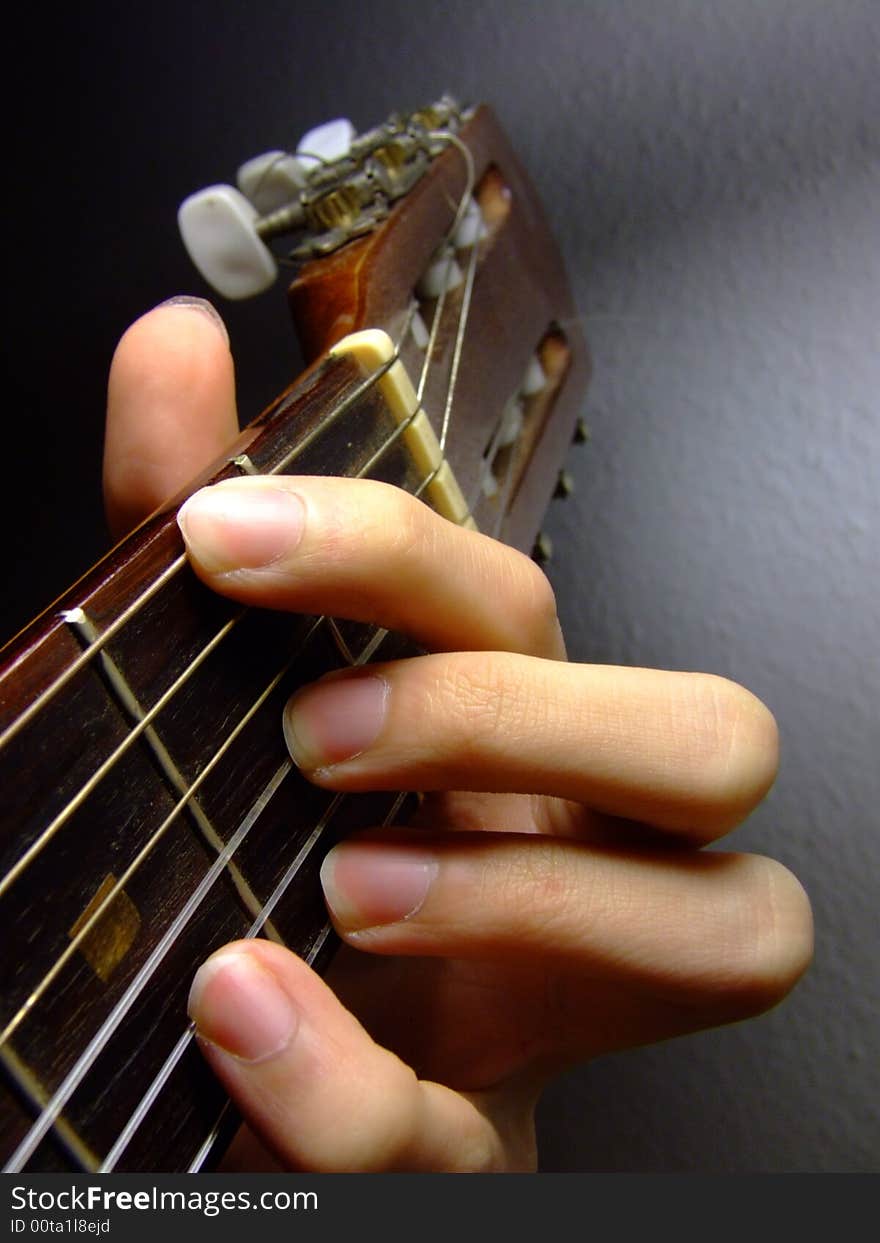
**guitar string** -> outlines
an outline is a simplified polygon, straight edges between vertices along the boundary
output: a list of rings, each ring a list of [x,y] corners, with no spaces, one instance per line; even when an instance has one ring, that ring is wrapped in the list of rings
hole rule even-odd
[[[0,880],[0,898],[90,793],[195,671],[217,643],[229,633],[245,614],[244,609],[213,639],[116,749]],[[416,410],[402,422],[355,477],[366,475],[405,432],[419,411],[423,391],[433,356],[433,346],[442,315],[449,273],[456,253],[448,244],[470,206],[475,179],[473,158],[468,148],[456,135],[435,132],[430,136],[454,144],[463,156],[466,172],[465,185],[447,236],[448,253],[443,292],[432,318],[431,333],[420,378]],[[79,656],[0,736],[0,749],[75,676],[186,562],[186,553],[182,555],[96,639]],[[418,304],[412,300],[391,357],[267,473],[280,474],[398,361],[400,346],[409,329]],[[440,444],[443,455],[470,296],[469,292],[460,314],[446,398]],[[478,248],[474,243],[468,270],[468,289],[472,286]],[[419,497],[436,475],[443,457],[415,495]]]
[[[221,641],[229,635],[238,623],[251,614],[252,610],[242,609],[221,628],[197,654],[174,682],[75,794],[0,880],[0,898],[18,877],[78,809],[101,781],[121,760],[130,747],[183,687]],[[406,419],[401,422],[352,478],[364,478],[405,433],[419,412],[418,408]],[[273,475],[279,474],[290,461],[289,454],[281,463],[267,473]],[[82,928],[83,935],[87,934],[89,928]],[[100,917],[101,909],[94,914]],[[323,614],[318,620],[325,621]]]
[[[225,1125],[227,1116],[233,1108],[232,1101],[227,1098],[224,1102],[211,1129],[187,1167],[186,1173],[199,1173],[214,1149]],[[328,922],[318,936],[304,959],[307,965],[312,965],[323,947],[332,930],[332,925]],[[391,810],[384,823],[391,823],[399,808],[401,798]]]
[[[27,1160],[48,1129],[87,1070],[111,1034],[109,1021],[83,1055],[53,1099],[46,1107],[37,1126],[32,1130],[26,1149],[22,1144],[12,1160],[21,1163]],[[238,730],[227,741],[211,762],[202,772],[197,780],[186,793],[147,846],[129,868],[105,900],[103,906],[96,911],[90,924],[82,929],[81,936],[86,935],[89,929],[100,916],[101,912],[113,899],[158,839],[211,770],[237,734]],[[115,1012],[114,1029],[133,1002],[136,993],[132,993],[123,1010],[124,998]],[[289,666],[290,662],[267,689],[249,714],[247,720],[267,697]],[[375,635],[365,650],[364,659],[369,656],[387,632],[382,632]],[[24,1013],[28,1011],[51,980],[47,977],[39,989],[33,994],[25,1008]],[[76,946],[72,943],[49,975],[52,979]],[[17,1024],[13,1023],[0,1039],[6,1039]],[[271,906],[264,910],[260,926],[268,916]],[[217,874],[221,871],[224,863],[218,862]],[[317,628],[317,621],[309,635]],[[241,721],[239,729],[247,722]],[[291,872],[288,882],[293,877]]]
[[[465,144],[454,134],[436,134],[456,147],[463,156],[465,164],[465,185],[461,195],[454,220],[447,233],[442,286],[435,308],[428,340],[425,349],[425,357],[416,392],[418,406],[422,403],[430,366],[433,356],[447,294],[450,288],[450,278],[456,255],[455,248],[451,243],[470,206],[475,186],[475,170],[472,154]],[[479,248],[478,238],[472,248],[472,260]]]
[[[292,769],[292,762],[287,758],[273,777],[236,832],[220,853],[105,1020],[83,1051],[4,1168],[4,1172],[19,1172],[53,1124],[157,969],[224,870],[228,862],[279,787],[283,778]],[[281,895],[291,881],[345,795],[339,793],[334,798],[308,840],[286,872],[277,895],[264,905],[255,923],[253,936],[263,927]],[[277,686],[293,662],[293,656],[268,685],[246,716],[233,731],[160,828],[160,833],[164,831],[207,774],[209,768],[213,768],[249,720]],[[124,885],[141,861],[140,856],[119,881],[117,889]],[[68,947],[55,967],[60,969],[73,947]],[[318,629],[319,619],[311,627],[309,638]],[[367,659],[368,644],[360,659]],[[29,999],[28,1008],[36,998]]]
[[[240,610],[210,640],[122,741],[39,835],[0,881],[0,898],[55,834],[88,797],[107,773],[120,761],[127,750],[145,731],[160,712],[174,697],[225,637],[229,634],[244,614],[245,610]]]
[[[210,759],[116,882],[101,903],[79,930],[0,1035],[0,1046],[8,1040],[82,942],[84,938],[162,838],[185,806],[214,769],[219,761],[278,685],[305,645],[317,630],[320,619],[315,619],[303,643],[288,659],[241,718]]]
[[[112,1147],[99,1168],[98,1173],[111,1172],[161,1093],[174,1070],[195,1036],[195,1025],[190,1021],[120,1132]],[[242,939],[255,939],[260,933],[305,861],[319,841],[338,807],[347,795],[337,794],[291,863]],[[309,966],[313,963],[333,927],[329,922],[325,922],[307,953],[301,956]],[[383,828],[393,822],[404,800],[405,795],[398,795],[382,823]],[[363,663],[363,653],[357,663]]]
[[[115,750],[0,880],[0,897],[84,801],[102,778],[118,761],[210,653],[204,648],[192,663]],[[140,597],[95,640],[91,642],[74,664],[58,678],[0,738],[0,748],[90,659],[94,657],[108,641],[186,561],[185,553]],[[471,249],[465,297],[460,310],[453,356],[445,401],[441,440],[441,461],[413,495],[420,497],[436,476],[442,463],[449,421],[479,247],[476,243]],[[291,451],[267,473],[280,474],[326,430],[368,386],[374,384],[398,360],[400,346],[408,331],[417,306],[412,301],[391,358]],[[416,409],[408,419],[404,420],[355,477],[366,475],[405,432],[418,412],[433,353],[432,347],[442,315],[448,277],[456,252],[449,248],[443,292],[432,319],[431,333],[421,374]],[[466,167],[465,187],[447,236],[447,244],[469,208],[475,180],[473,159],[469,150],[456,135],[437,135],[460,148]],[[246,615],[243,610],[207,645],[211,650]]]
[[[50,683],[37,697],[0,735],[0,751],[8,744],[54,697],[79,672],[90,663],[110,640],[149,603],[159,590],[169,582],[187,563],[187,553],[182,553],[161,572],[159,576],[118,615],[97,638],[90,643],[69,666]],[[266,474],[276,474],[281,472],[313,443],[315,439],[360,400],[397,361],[396,352],[366,378],[297,445],[294,450]]]
[[[191,1023],[177,1043],[123,1129],[98,1172],[108,1172],[112,1170],[164,1086],[194,1036],[195,1026]],[[441,444],[442,453],[448,430],[463,342],[469,312],[478,248],[475,244],[471,251],[465,288],[460,308],[444,413]],[[248,937],[255,936],[265,923],[298,871],[304,857],[323,830],[319,826],[293,862],[274,893],[268,901],[248,933]],[[357,664],[364,664],[388,632],[379,630],[358,658]],[[436,475],[439,468],[435,468],[421,483],[414,495],[420,495]],[[391,823],[404,797],[400,795],[384,823]],[[465,148],[468,157],[469,185],[473,182],[471,153]],[[432,330],[442,314],[442,301],[432,320]],[[305,961],[310,962],[319,950],[317,945]],[[323,936],[329,931],[331,925],[326,924]]]
[[[143,861],[167,830],[183,803],[190,798],[195,788],[191,786],[171,814],[155,833],[120,880],[109,890],[102,901],[85,921],[60,957],[0,1035],[0,1044],[4,1043],[12,1034],[23,1018],[72,954],[82,943],[105,913],[139,863]],[[409,424],[419,411],[418,406],[409,419],[403,420],[361,469],[360,474],[364,474],[378,462],[382,456],[404,433]],[[61,814],[44,833],[39,844],[46,845],[52,833],[59,829],[67,816]],[[326,620],[323,616],[317,619],[291,660],[302,651],[318,626]],[[383,640],[388,631],[376,631],[370,652]],[[134,729],[125,743],[125,747],[137,737],[140,731]],[[77,806],[82,801],[78,795],[70,802]],[[23,869],[17,865],[14,871],[17,876]],[[211,641],[215,647],[222,634]],[[231,628],[228,622],[224,630],[227,634]],[[32,858],[38,851],[32,850],[28,856]],[[198,664],[207,652],[197,658]],[[164,698],[166,703],[170,697],[167,693]],[[157,714],[153,710],[150,720]],[[195,670],[190,665],[189,674]],[[104,771],[109,771],[109,764]]]
[[[0,1045],[6,1042],[61,969],[97,924],[134,873],[165,834],[179,813],[212,770],[218,758],[215,754],[144,846],[136,857],[71,939],[63,952],[0,1034]],[[411,416],[398,425],[358,473],[363,474],[374,466],[388,450],[404,433],[409,424],[419,412],[418,406]],[[271,690],[302,651],[326,619],[323,615],[315,619],[299,647],[290,657],[283,670],[270,685]],[[376,630],[367,651],[369,657],[388,632],[385,630]],[[239,731],[269,693],[268,689],[237,728]],[[54,833],[62,826],[66,816],[58,816],[50,827]],[[213,646],[232,629],[228,622],[222,632],[211,641]],[[50,835],[48,829],[40,841],[44,847]],[[138,734],[134,729],[129,736],[128,742],[133,741]],[[79,805],[79,794],[71,802]],[[208,653],[200,653],[197,663]],[[230,739],[223,746],[223,752],[229,744]],[[22,870],[16,865],[16,875]],[[240,620],[242,613],[234,620]],[[194,671],[190,665],[189,674]]]
[[[177,916],[118,1002],[81,1054],[12,1156],[3,1172],[18,1172],[29,1159],[146,985],[162,960],[223,870],[232,852],[231,839],[203,879],[192,899]],[[272,680],[181,798],[84,927],[62,954],[0,1037],[0,1044],[6,1041],[33,1006],[75,950],[83,935],[124,886],[253,716],[281,681],[296,657],[324,619],[317,618],[302,645]],[[284,876],[283,889],[266,904],[256,922],[256,931],[262,927],[286,887],[290,884],[304,857],[302,851]],[[364,662],[376,648],[378,634],[372,637],[357,662]],[[312,844],[326,825],[327,813],[309,840]],[[332,811],[345,796],[339,794],[331,804]],[[290,763],[285,762],[285,771],[289,771]],[[238,837],[235,846],[243,839]]]
[[[200,651],[159,699],[62,809],[0,881],[0,897],[84,802],[100,782],[122,758],[129,748],[176,695],[218,645],[251,610],[242,609],[222,627]],[[421,409],[417,408],[409,417],[401,422],[352,478],[365,478],[382,458],[405,433]],[[81,936],[86,936],[105,909],[104,905],[95,911],[88,925],[81,928]],[[388,631],[376,631],[376,637],[380,642]],[[317,621],[323,624],[327,619],[323,614]],[[106,900],[106,906],[114,898],[112,893]],[[420,496],[422,488],[412,494]]]
[[[471,249],[456,331],[439,440],[441,461],[420,484],[414,495],[420,496],[436,476],[445,458],[445,450],[471,300],[479,250],[478,238]],[[99,1172],[108,1172],[112,1170],[149,1111],[194,1036],[195,1029],[192,1023],[181,1036],[126,1124],[100,1168]],[[294,860],[247,935],[256,936],[296,875],[304,858],[324,830],[319,826]],[[446,263],[443,293],[435,310],[417,397],[416,412],[397,429],[399,433],[419,410],[434,340],[442,313],[451,265],[456,253],[451,248]],[[474,181],[474,166],[470,150],[458,140],[467,168],[466,187],[451,233],[469,207]],[[355,664],[364,664],[388,631],[377,631]],[[404,797],[400,796],[386,819],[386,825],[396,814]],[[214,1128],[220,1127],[225,1106]],[[203,1147],[205,1153],[210,1150],[210,1138]],[[325,927],[324,936],[329,930],[329,923]],[[363,469],[369,470],[372,461]]]
[[[232,852],[245,837],[274,792],[292,768],[292,761],[286,760],[275,773],[224,850],[213,863],[182,910],[177,915],[126,990],[82,1053],[4,1168],[4,1172],[19,1172],[60,1113],[69,1097],[82,1080],[124,1016],[139,997],[143,988],[201,901],[222,873]]]
[[[152,840],[138,858],[134,862],[126,873],[114,889],[108,896],[101,908],[95,912],[92,920],[88,926],[82,929],[81,935],[85,935],[93,924],[100,916],[102,912],[111,901],[116,894],[133,872],[134,868],[138,866],[149,849],[151,849],[159,835],[158,832]],[[170,823],[171,818],[175,817],[182,806],[192,795],[197,787],[208,774],[208,773],[219,759],[233,739],[246,722],[247,721],[242,721],[236,731],[233,731],[233,733],[218,753],[214,757],[210,763],[202,773],[194,784],[184,796],[172,812],[168,820]],[[387,448],[389,443],[397,439],[404,431],[407,424],[410,420],[407,420],[400,424],[393,435],[386,444],[380,448],[364,469],[365,471],[380,458],[382,454]],[[464,327],[467,317],[469,302],[469,296],[463,299],[463,303],[459,315],[459,327],[457,335],[457,341],[463,340]],[[250,715],[264,702],[268,695],[286,671],[292,661],[292,657],[290,662],[288,662],[284,669],[267,689],[252,710],[247,719],[249,719]],[[382,640],[387,632],[384,631],[376,633],[364,653],[362,659],[368,658]],[[470,195],[469,193],[472,181],[472,177],[469,177],[468,182],[468,187],[466,191],[466,195],[462,197],[462,201],[460,205],[459,210],[456,216],[456,222],[461,217],[469,204]],[[385,366],[370,377],[368,377],[368,382],[373,383],[377,380],[384,370],[387,370],[396,360],[397,350],[394,355]],[[27,1160],[28,1157],[45,1132],[51,1124],[54,1118],[47,1121],[41,1135],[33,1138],[33,1146],[28,1154],[23,1157],[23,1160]],[[469,270],[469,276],[468,287],[472,285],[473,276],[476,260],[476,252],[477,248],[476,245],[473,249],[473,253],[471,259],[471,266]],[[442,299],[436,309],[434,320],[432,324],[432,335],[436,337],[436,328],[439,317],[442,312]],[[280,471],[289,463],[293,455],[289,455],[282,463],[273,468],[273,473]],[[261,927],[263,922],[267,919],[272,905],[267,905],[263,912],[259,925]],[[319,623],[325,619],[319,618],[307,637],[305,641],[307,642]],[[7,1038],[11,1033],[8,1028],[0,1037],[0,1043]],[[25,1009],[29,1009],[32,1003],[38,999],[34,995],[29,1001]],[[418,490],[417,495],[421,493],[426,485],[425,480]],[[108,636],[106,632],[101,638],[105,643]],[[451,409],[451,400],[448,400],[446,409]],[[62,1101],[55,1115],[55,1117],[62,1107],[64,1102]],[[411,417],[412,419],[418,412],[418,404],[416,409]],[[326,425],[327,421],[325,421],[318,430],[322,430]],[[167,823],[161,827],[160,832],[167,828]],[[95,643],[92,648],[96,648],[101,645],[101,643]],[[220,863],[218,870],[218,875],[224,864]],[[76,948],[76,946],[72,944],[68,952]],[[298,452],[302,451],[303,446],[298,446]],[[411,307],[408,319],[412,317],[411,313],[413,308]],[[49,1107],[47,1105],[45,1113],[49,1113]],[[431,350],[426,358],[430,359]],[[76,1084],[74,1084],[70,1091],[74,1090]],[[294,873],[290,873],[290,878],[291,880]],[[448,418],[444,421],[448,424]],[[436,469],[432,474],[436,475]],[[65,959],[65,954],[61,956]],[[423,369],[423,377],[425,373]],[[367,387],[366,383],[363,387]],[[338,412],[334,412],[335,416]],[[459,347],[459,354],[460,352],[460,345]],[[117,623],[117,630],[119,627]],[[237,618],[232,621],[238,620]]]
[[[472,246],[451,362],[449,379],[443,413],[439,443],[441,459],[444,455],[449,428],[455,389],[457,381],[464,341],[465,329],[469,313],[480,240],[479,230]],[[463,196],[462,203],[466,201],[469,208],[475,182],[475,170],[473,156],[468,147],[455,135],[449,134],[449,140],[457,146],[464,160],[466,169],[467,201]],[[460,206],[459,213],[463,220],[464,216]]]
[[[42,711],[57,692],[61,690],[126,623],[140,611],[167,582],[171,580],[186,562],[186,554],[181,554],[152,582],[150,586],[128,606],[107,628],[98,639],[80,654],[65,671],[56,678],[0,735],[0,750],[18,734],[38,712]]]
[[[285,882],[283,882],[274,898],[269,900],[270,901],[264,909],[261,916],[254,927],[253,934],[260,928],[268,917],[270,913],[281,894],[297,871],[302,859],[302,854],[294,862],[286,877]],[[376,634],[362,654],[361,660],[368,659],[372,652],[387,632],[377,632]],[[223,859],[218,861],[216,873],[218,875],[224,865]],[[226,858],[228,858],[237,843],[236,841],[226,853]],[[319,832],[323,826],[319,826]],[[39,1140],[35,1138],[35,1142],[39,1142]],[[317,832],[315,838],[314,840],[317,840]],[[108,900],[112,900],[111,896]],[[190,794],[193,793],[191,789]],[[122,883],[124,883],[124,878]]]
[[[192,1173],[199,1172],[207,1159],[219,1136],[226,1115],[232,1106],[231,1101],[226,1099],[211,1131],[201,1145],[188,1167],[187,1172]],[[332,932],[332,924],[328,921],[316,938],[304,960],[308,965],[312,965]],[[261,917],[261,924],[267,919],[293,878],[286,874],[271,897]],[[383,821],[383,828],[393,823],[407,795],[403,792],[397,798]],[[259,931],[254,924],[254,935]]]
[[[98,1172],[110,1172],[114,1167],[164,1086],[195,1034],[195,1025],[190,1022],[168,1056],[144,1094],[105,1158]],[[298,852],[291,866],[298,870],[317,842],[344,797],[338,793],[331,802],[305,842]],[[181,915],[192,913],[197,905],[194,894]],[[284,767],[285,773],[291,769],[289,760]],[[249,929],[245,937],[257,935]],[[185,919],[179,922],[178,931],[182,929]],[[229,850],[226,861],[232,856]]]

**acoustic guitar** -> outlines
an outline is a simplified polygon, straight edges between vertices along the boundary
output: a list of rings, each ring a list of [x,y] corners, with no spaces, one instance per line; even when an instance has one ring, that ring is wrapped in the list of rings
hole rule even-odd
[[[200,1057],[185,1007],[192,975],[208,954],[231,939],[261,935],[283,943],[321,971],[335,949],[317,874],[326,849],[352,830],[404,819],[415,793],[334,795],[310,785],[289,761],[281,730],[282,707],[295,688],[336,667],[410,653],[403,637],[348,621],[244,609],[207,591],[190,570],[175,520],[183,494],[162,507],[4,649],[0,673],[0,919],[2,923],[0,1155],[10,1171],[195,1171],[210,1167],[230,1135],[235,1113]],[[181,226],[197,264],[232,297],[256,291],[286,262],[295,265],[288,300],[309,367],[189,489],[242,473],[304,473],[377,478],[408,490],[444,515],[530,552],[578,420],[590,368],[562,267],[534,191],[489,108],[463,109],[447,99],[315,152],[271,153],[241,170],[243,191],[211,186],[181,208]],[[291,235],[286,253],[275,250],[284,231]]]

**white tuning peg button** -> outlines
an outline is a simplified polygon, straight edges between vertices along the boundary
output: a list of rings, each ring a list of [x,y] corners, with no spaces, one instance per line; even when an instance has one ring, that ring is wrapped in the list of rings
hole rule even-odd
[[[343,158],[349,153],[356,131],[351,121],[345,118],[338,118],[305,132],[299,142],[297,148],[297,155],[303,163],[330,162]]]
[[[181,204],[178,213],[178,223],[183,241],[192,260],[205,279],[222,295],[231,299],[243,299],[262,292],[274,282],[278,269],[274,257],[257,232],[258,212],[238,190],[228,185],[213,185],[190,196]]]
[[[239,168],[236,177],[238,188],[260,213],[266,215],[284,206],[297,196],[306,183],[305,173],[301,162],[294,156],[284,151],[273,150],[254,157]]]

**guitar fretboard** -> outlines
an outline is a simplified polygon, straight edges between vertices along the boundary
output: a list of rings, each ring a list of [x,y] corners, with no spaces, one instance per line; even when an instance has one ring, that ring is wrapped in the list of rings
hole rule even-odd
[[[334,797],[306,782],[287,759],[280,724],[282,707],[295,688],[347,662],[402,653],[401,640],[359,624],[241,609],[206,590],[186,564],[173,511],[153,519],[114,559],[82,583],[20,642],[21,651],[2,684],[0,775],[6,794],[0,831],[0,927],[7,947],[2,969],[3,1056],[9,1087],[0,1142],[13,1164],[33,1170],[66,1168],[185,1169],[198,1162],[224,1110],[224,1098],[201,1063],[186,1020],[185,1003],[192,974],[207,954],[231,939],[258,933],[278,939],[319,967],[334,948],[317,876],[324,853],[341,835],[396,815],[401,800],[394,794]],[[416,491],[421,481],[374,382],[346,359],[332,360],[270,409],[216,479],[239,471],[364,474]]]

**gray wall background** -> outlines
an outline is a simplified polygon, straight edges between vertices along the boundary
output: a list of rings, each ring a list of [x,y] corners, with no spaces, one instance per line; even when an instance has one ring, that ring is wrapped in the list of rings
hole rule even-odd
[[[777,855],[799,875],[812,897],[817,923],[816,963],[791,998],[772,1014],[746,1024],[604,1059],[567,1075],[548,1091],[540,1113],[544,1170],[861,1171],[878,1169],[878,930],[880,531],[880,6],[873,0],[450,0],[443,6],[392,0],[238,4],[195,0],[133,9],[98,2],[56,18],[24,14],[8,52],[7,157],[11,171],[6,346],[3,637],[43,606],[104,549],[98,488],[104,377],[115,338],[136,314],[175,292],[203,292],[176,240],[175,205],[196,186],[229,178],[254,151],[291,144],[311,124],[345,113],[361,126],[445,91],[494,104],[540,189],[566,257],[596,363],[586,414],[594,440],[570,458],[578,492],[547,517],[558,555],[550,569],[574,658],[717,671],[742,681],[768,702],[779,719],[784,747],[781,777],[766,803],[730,840],[732,846]],[[297,367],[280,288],[229,313],[244,413],[255,414]]]

